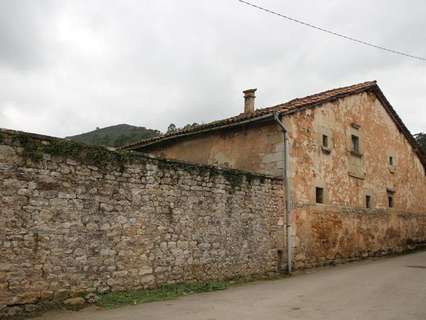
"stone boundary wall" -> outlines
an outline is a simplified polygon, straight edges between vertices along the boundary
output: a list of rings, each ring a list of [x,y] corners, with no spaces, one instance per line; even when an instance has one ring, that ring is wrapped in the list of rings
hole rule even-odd
[[[186,282],[203,282],[255,275],[270,275],[277,272],[279,260],[277,251],[282,248],[284,239],[282,222],[283,200],[282,179],[236,171],[170,161],[139,155],[118,154],[99,147],[89,147],[64,140],[4,130],[0,130],[0,311],[8,315],[36,309],[40,301],[59,301],[87,292],[104,292],[156,287],[163,284]]]

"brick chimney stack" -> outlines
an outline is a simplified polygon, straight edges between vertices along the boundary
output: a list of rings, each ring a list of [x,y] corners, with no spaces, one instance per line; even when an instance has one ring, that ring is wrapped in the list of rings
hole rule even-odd
[[[244,95],[244,113],[247,113],[254,112],[255,108],[255,97],[256,99],[255,93],[257,89],[249,89],[243,91]]]

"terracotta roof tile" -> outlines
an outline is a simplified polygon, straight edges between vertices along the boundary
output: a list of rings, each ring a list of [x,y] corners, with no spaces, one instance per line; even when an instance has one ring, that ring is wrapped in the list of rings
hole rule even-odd
[[[177,130],[172,132],[126,145],[120,148],[123,150],[132,150],[140,148],[144,146],[166,140],[170,140],[176,138],[187,135],[212,130],[219,127],[241,123],[245,121],[260,119],[268,115],[272,116],[274,112],[289,112],[300,109],[305,107],[322,103],[348,95],[357,93],[377,86],[376,81],[370,81],[345,87],[330,90],[302,98],[297,98],[282,104],[255,110],[255,112],[247,113],[242,113],[236,116],[203,124]]]

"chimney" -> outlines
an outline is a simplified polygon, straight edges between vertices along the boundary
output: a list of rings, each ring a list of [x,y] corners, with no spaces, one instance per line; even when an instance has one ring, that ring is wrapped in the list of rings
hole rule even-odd
[[[244,95],[244,113],[247,113],[254,112],[255,108],[255,97],[256,99],[255,93],[257,89],[249,89],[243,91]]]

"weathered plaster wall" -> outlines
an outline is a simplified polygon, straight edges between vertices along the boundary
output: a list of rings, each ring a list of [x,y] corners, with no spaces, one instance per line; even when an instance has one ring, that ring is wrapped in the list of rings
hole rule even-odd
[[[373,257],[404,252],[411,249],[426,247],[426,214],[405,212],[400,210],[378,209],[357,209],[332,205],[313,206],[297,207],[294,212],[294,225],[296,230],[294,238],[294,256],[295,268],[299,269],[358,260],[368,257]]]
[[[283,139],[281,131],[275,123],[271,122],[265,124],[245,126],[243,128],[214,131],[201,135],[190,136],[168,144],[144,148],[143,152],[150,153],[171,159],[183,160],[198,163],[213,165],[217,165],[262,173],[277,176],[282,176],[283,160]]]
[[[294,190],[293,196],[297,205],[315,204],[315,186],[325,187],[325,204],[357,208],[365,208],[365,195],[370,194],[372,201],[372,208],[388,208],[387,190],[394,190],[394,209],[426,214],[426,178],[423,166],[405,137],[398,129],[374,94],[370,93],[364,93],[341,99],[317,108],[294,114],[285,118],[285,122],[289,128],[290,134],[292,179]],[[361,157],[352,155],[351,150],[351,134],[360,136]],[[329,135],[330,152],[323,152],[321,145],[322,134]],[[395,164],[393,167],[389,166],[389,156],[393,156]],[[359,125],[359,129],[354,129],[351,124]]]
[[[291,171],[294,204],[293,221],[293,233],[296,267],[306,267],[368,256],[372,256],[401,251],[426,242],[426,179],[423,167],[411,146],[373,94],[364,93],[336,101],[320,107],[291,115],[284,120],[290,131],[291,159]],[[351,154],[351,134],[359,135],[361,157]],[[315,204],[315,187],[323,187],[325,192],[325,204]],[[394,191],[394,208],[388,208],[388,189]],[[328,135],[329,151],[322,148],[322,134]],[[371,208],[366,208],[366,194],[371,196]],[[389,166],[389,155],[394,158],[395,166]],[[353,122],[360,128],[354,129]]]
[[[42,152],[53,142],[23,139],[19,135],[0,131],[0,306],[28,304],[51,299],[61,300],[82,292],[123,290],[153,287],[167,283],[217,280],[248,275],[276,273],[278,266],[277,250],[282,248],[282,194],[281,181],[263,176],[143,157],[134,158],[131,164],[100,166],[77,160],[73,157],[57,157]],[[99,149],[83,147],[83,152],[93,161],[103,161],[106,154],[99,158],[96,153]],[[68,143],[51,149],[58,154],[57,148],[81,158]],[[29,159],[40,157],[44,158],[38,162]]]

